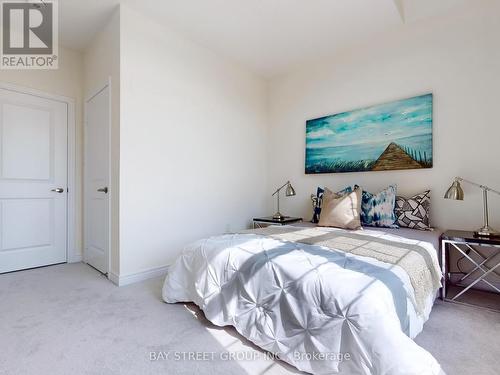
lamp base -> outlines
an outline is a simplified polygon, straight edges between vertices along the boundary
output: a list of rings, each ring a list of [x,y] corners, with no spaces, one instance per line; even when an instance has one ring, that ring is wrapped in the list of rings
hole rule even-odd
[[[474,235],[477,237],[498,237],[500,236],[500,232],[499,232],[488,226],[484,226],[486,227],[483,227],[474,232]]]
[[[283,215],[279,212],[278,212],[274,214],[273,217],[274,220],[279,220],[281,221],[285,219],[287,217]]]

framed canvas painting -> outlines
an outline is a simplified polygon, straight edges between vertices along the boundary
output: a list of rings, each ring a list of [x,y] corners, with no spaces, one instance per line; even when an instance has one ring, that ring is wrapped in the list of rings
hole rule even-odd
[[[374,171],[431,168],[433,164],[433,141],[432,136],[433,114],[433,94],[428,94],[410,98],[306,121],[306,139],[305,170],[306,174]]]

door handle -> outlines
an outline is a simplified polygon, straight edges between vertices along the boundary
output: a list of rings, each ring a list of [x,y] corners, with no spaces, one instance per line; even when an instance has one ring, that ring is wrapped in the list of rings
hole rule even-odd
[[[64,189],[62,188],[55,188],[50,190],[53,192],[60,193],[62,193],[64,192]]]
[[[106,194],[108,193],[108,187],[105,187],[97,189],[97,192],[102,192]]]

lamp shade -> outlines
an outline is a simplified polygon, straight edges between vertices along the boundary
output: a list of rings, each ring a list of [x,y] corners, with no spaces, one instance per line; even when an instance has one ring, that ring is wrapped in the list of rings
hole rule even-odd
[[[286,188],[285,195],[288,197],[297,195],[296,194],[296,193],[294,189],[290,183],[289,183]]]
[[[464,199],[464,193],[459,181],[455,180],[451,186],[450,186],[446,192],[444,197],[445,199],[462,200]]]

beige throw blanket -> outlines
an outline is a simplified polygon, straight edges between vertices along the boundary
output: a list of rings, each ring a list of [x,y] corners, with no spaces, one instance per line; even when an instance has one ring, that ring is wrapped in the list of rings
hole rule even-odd
[[[394,241],[364,234],[359,231],[353,232],[342,230],[335,230],[320,227],[308,228],[285,226],[271,226],[265,228],[243,231],[243,233],[252,233],[274,238],[278,240],[323,246],[333,250],[338,250],[360,256],[370,257],[380,261],[401,267],[408,275],[414,290],[416,311],[421,315],[424,310],[427,297],[441,287],[441,273],[438,262],[437,255],[416,244]]]

